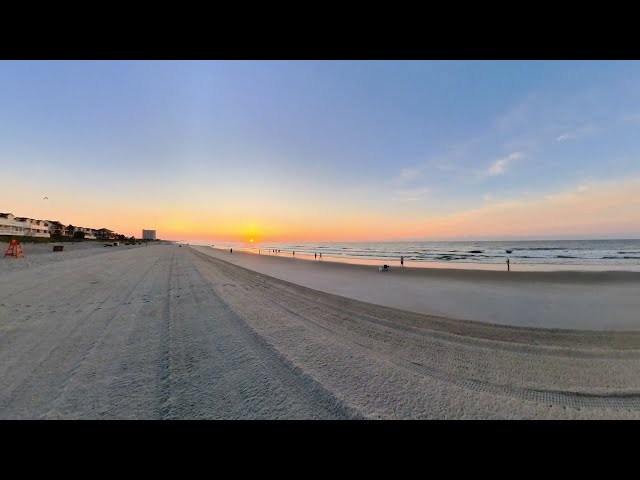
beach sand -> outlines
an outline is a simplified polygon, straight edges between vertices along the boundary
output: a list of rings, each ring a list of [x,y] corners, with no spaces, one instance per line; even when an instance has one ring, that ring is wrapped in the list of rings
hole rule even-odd
[[[108,253],[114,249],[128,249],[139,248],[142,246],[125,246],[122,241],[118,247],[103,247],[109,241],[85,241],[81,242],[62,242],[40,243],[21,243],[22,249],[25,256],[19,259],[3,256],[9,247],[9,243],[0,242],[0,275],[4,273],[14,271],[41,266],[71,259],[77,259],[104,253]],[[53,252],[53,246],[63,246],[63,252]]]
[[[575,271],[535,272],[410,268],[392,267],[388,272],[379,272],[377,266],[357,265],[323,261],[304,260],[287,255],[260,255],[202,247],[190,247],[202,253],[255,271],[310,288],[367,302],[424,314],[507,325],[561,329],[618,330],[640,330],[640,272],[579,272]]]
[[[105,253],[67,258],[14,270],[0,269],[0,418],[185,419],[293,418],[478,419],[529,418],[549,419],[598,418],[640,418],[640,332],[562,331],[494,325],[410,312],[379,305],[385,297],[379,282],[388,282],[389,291],[426,280],[411,271],[382,273],[370,268],[305,262],[305,273],[294,269],[295,260],[235,254],[220,252],[211,256],[185,246],[155,245],[150,247],[105,249]],[[633,287],[638,281],[625,275],[617,277],[510,278],[518,288],[529,286],[543,293],[547,281],[555,281],[551,290],[565,289],[571,297],[589,286],[594,302],[611,281],[612,289]],[[273,278],[294,273],[315,277],[320,284],[347,276],[355,283],[342,294],[353,296],[371,287],[371,304]],[[461,280],[454,271],[440,276],[425,274],[428,281],[455,288]],[[485,292],[514,288],[495,278],[481,276],[466,279],[494,282]],[[513,311],[512,324],[532,306],[527,304]],[[458,292],[458,303],[475,301]],[[228,262],[252,262],[249,269]],[[25,260],[0,258],[0,264]],[[627,308],[635,308],[632,298],[627,298]],[[271,270],[269,277],[256,269]],[[371,283],[357,284],[365,276]]]

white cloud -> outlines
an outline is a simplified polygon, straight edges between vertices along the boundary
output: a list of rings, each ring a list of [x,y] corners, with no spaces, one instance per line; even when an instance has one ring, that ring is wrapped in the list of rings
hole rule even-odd
[[[418,189],[399,190],[395,192],[392,198],[393,201],[408,202],[413,202],[421,200],[428,192],[430,190],[427,188],[416,188]]]
[[[487,172],[487,175],[492,176],[496,176],[504,174],[512,163],[517,160],[521,159],[524,155],[520,152],[515,152],[505,157],[497,160],[491,164]]]
[[[402,168],[398,176],[393,180],[397,183],[401,184],[409,182],[418,178],[422,175],[421,171],[416,168]]]
[[[592,125],[587,125],[576,129],[572,131],[563,133],[556,138],[556,141],[560,142],[572,139],[580,138],[591,134],[595,132],[596,128]]]

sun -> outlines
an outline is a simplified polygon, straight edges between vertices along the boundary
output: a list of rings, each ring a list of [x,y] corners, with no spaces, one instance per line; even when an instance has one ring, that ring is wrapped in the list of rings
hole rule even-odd
[[[254,242],[254,239],[252,239],[248,240],[252,243]]]

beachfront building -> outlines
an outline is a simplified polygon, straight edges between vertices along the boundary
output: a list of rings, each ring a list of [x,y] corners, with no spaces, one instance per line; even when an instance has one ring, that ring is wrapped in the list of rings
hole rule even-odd
[[[15,220],[15,216],[10,213],[0,213],[0,235],[24,235],[24,224]]]
[[[0,213],[0,235],[26,236],[41,237],[49,237],[49,227],[47,221],[28,218],[26,217],[16,217],[10,213]]]
[[[36,237],[49,238],[50,236],[48,226],[48,222],[44,220],[29,219],[31,224],[30,231],[28,235]]]
[[[95,230],[91,228],[84,228],[85,236],[84,238],[89,240],[93,240],[97,239],[96,235],[95,234]]]
[[[116,236],[114,231],[104,228],[100,228],[102,229],[95,230],[95,237],[102,240],[115,239]]]
[[[74,231],[73,234],[77,233],[75,232],[80,232],[84,233],[84,237],[83,238],[87,240],[94,240],[97,238],[94,232],[94,229],[89,228],[85,227],[74,227]]]
[[[143,228],[142,232],[142,236],[143,240],[156,240],[156,230],[144,230]]]
[[[66,226],[58,221],[54,221],[48,220],[48,227],[50,235],[56,235],[61,236],[65,234]]]

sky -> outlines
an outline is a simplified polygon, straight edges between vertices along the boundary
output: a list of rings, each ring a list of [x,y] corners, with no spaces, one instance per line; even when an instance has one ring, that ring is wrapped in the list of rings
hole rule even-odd
[[[343,241],[640,238],[640,62],[630,61],[0,61],[0,212],[95,228],[107,228],[139,237],[142,229],[157,229],[158,238],[199,241]]]

